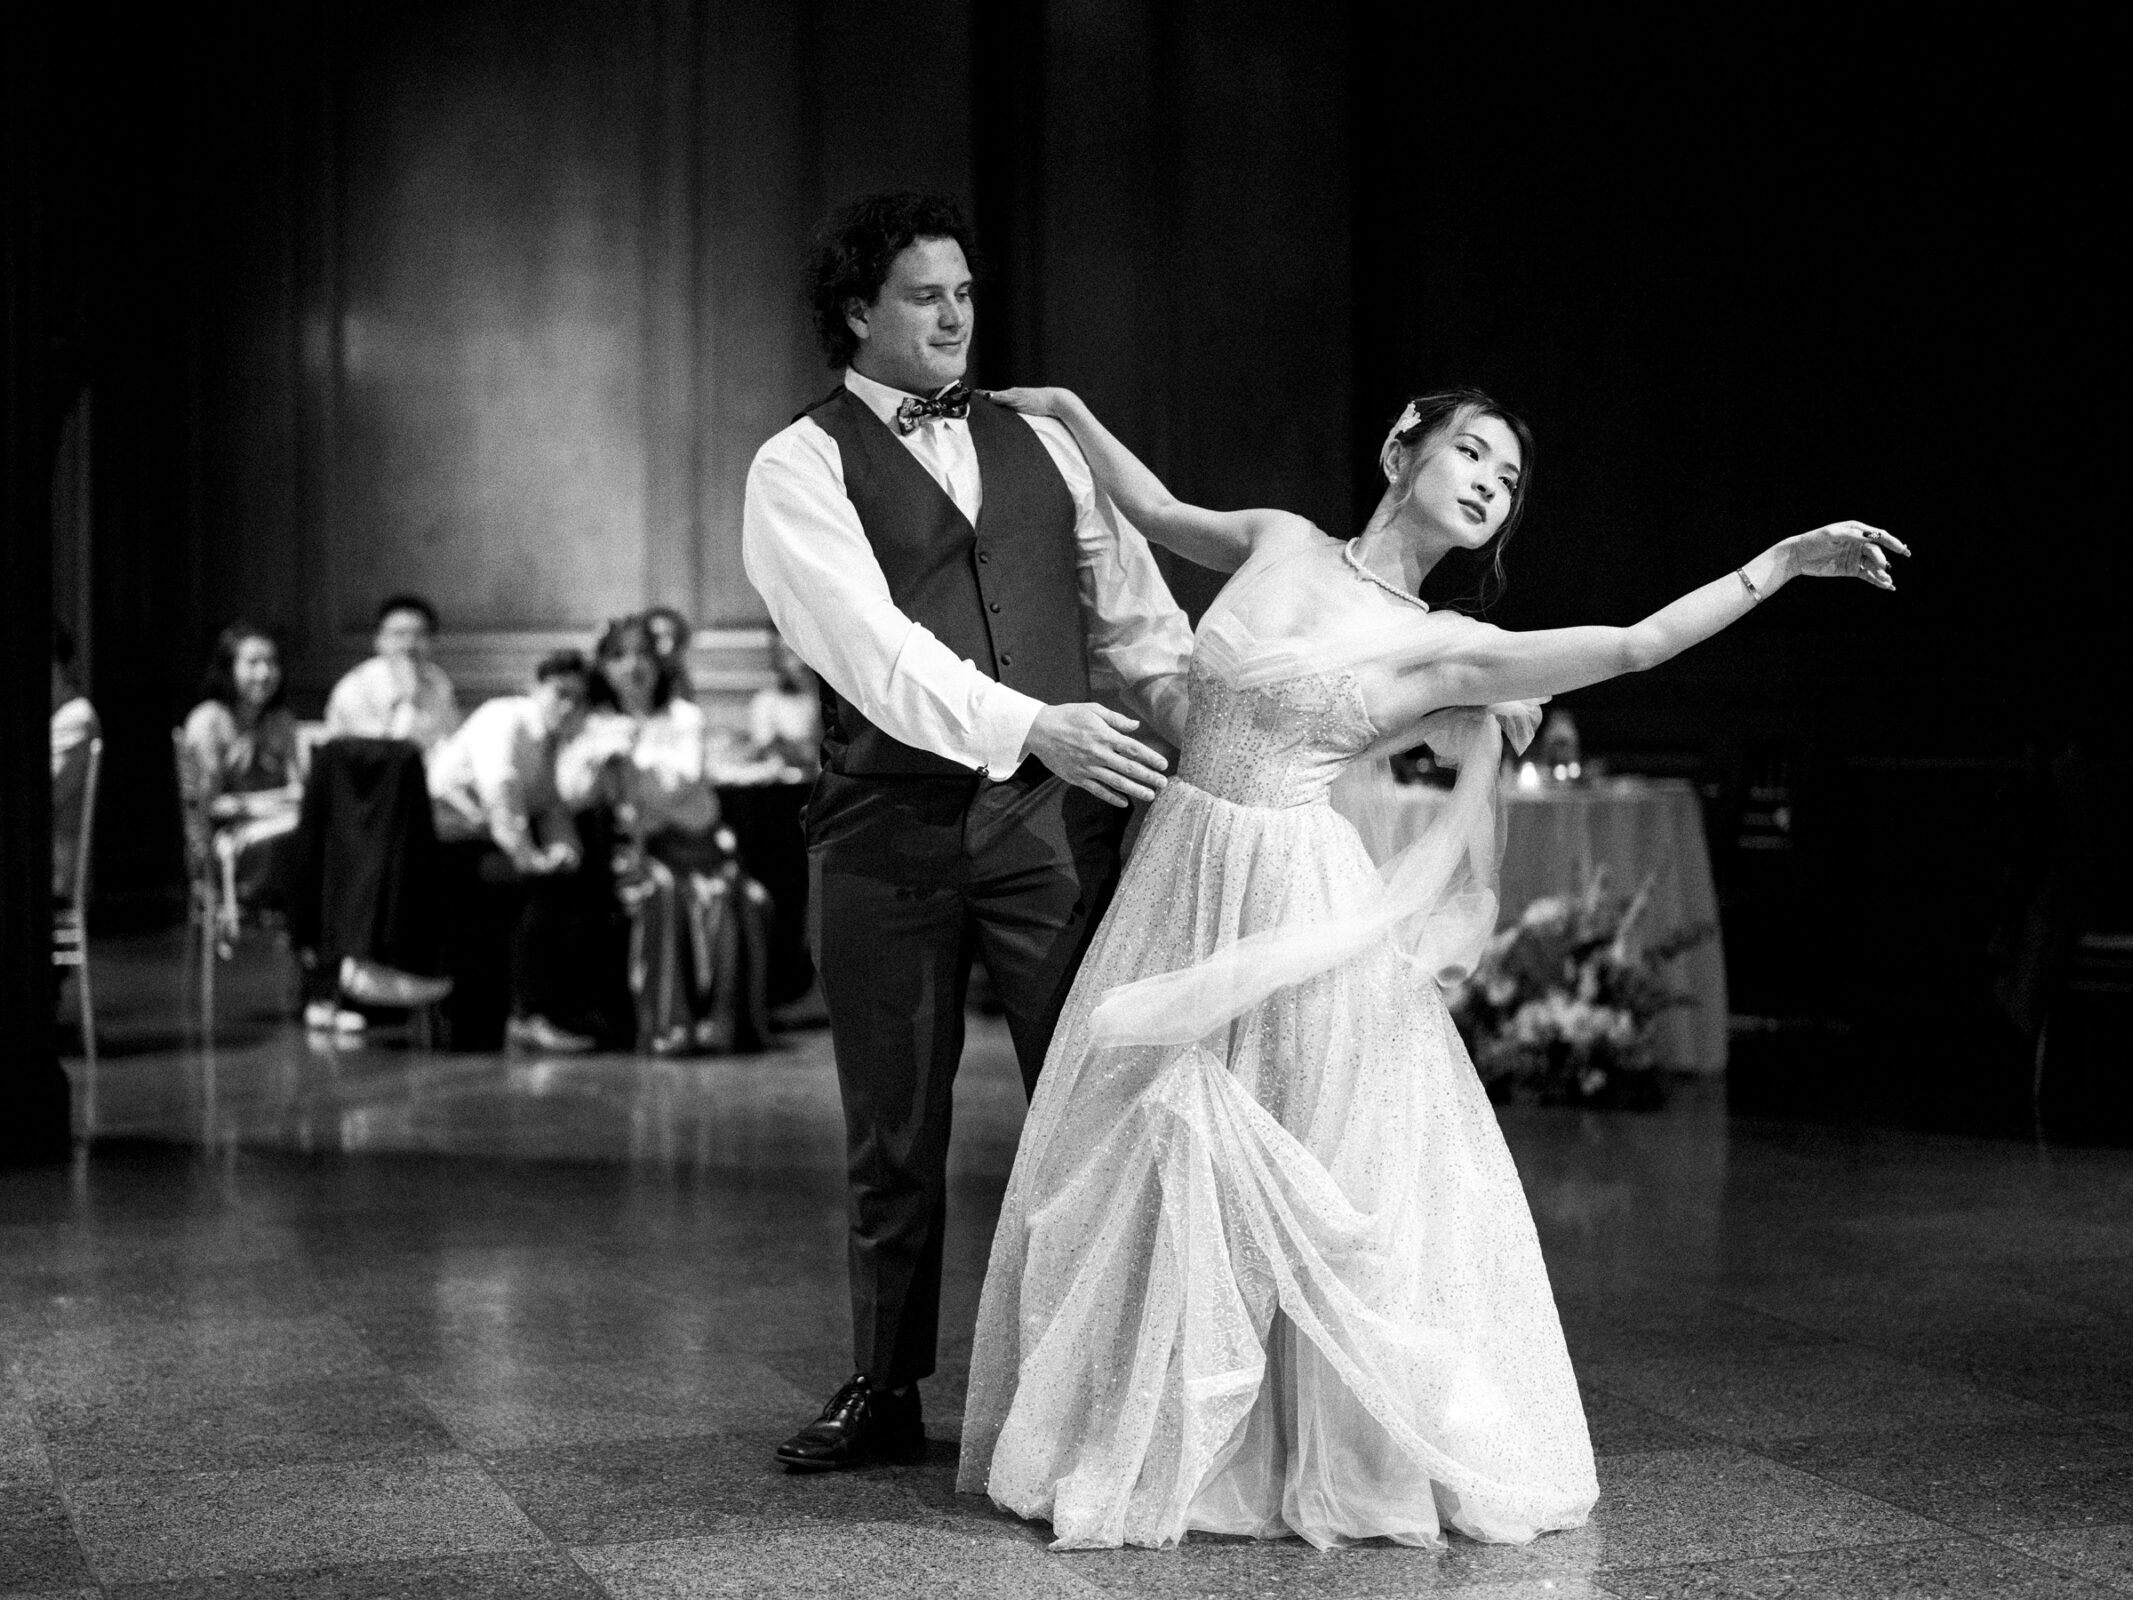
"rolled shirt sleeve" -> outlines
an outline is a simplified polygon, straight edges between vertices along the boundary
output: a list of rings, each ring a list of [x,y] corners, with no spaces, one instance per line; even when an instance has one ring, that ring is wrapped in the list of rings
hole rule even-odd
[[[989,677],[897,607],[843,483],[841,456],[835,441],[805,418],[773,437],[759,450],[747,478],[742,551],[745,569],[784,638],[834,689],[890,737],[1005,780],[1020,766],[1031,726],[1043,703]]]
[[[1091,656],[1117,680],[1129,702],[1173,748],[1182,746],[1188,700],[1187,677],[1193,645],[1189,622],[1168,591],[1144,536],[1094,487],[1092,473],[1067,427],[1053,417],[1026,417],[1060,470],[1075,503],[1080,595]]]
[[[518,697],[507,697],[488,703],[464,731],[472,785],[496,845],[515,858],[529,849],[532,841],[529,790],[523,769],[532,757],[527,747],[533,743]]]

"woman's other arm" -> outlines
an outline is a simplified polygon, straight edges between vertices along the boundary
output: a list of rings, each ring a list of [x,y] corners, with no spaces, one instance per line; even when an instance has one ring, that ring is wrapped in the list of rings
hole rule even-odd
[[[1733,572],[1710,582],[1628,627],[1589,626],[1519,632],[1475,625],[1453,647],[1402,673],[1382,697],[1380,726],[1406,726],[1439,707],[1540,699],[1659,665],[1732,624],[1796,576],[1853,577],[1893,592],[1888,553],[1909,554],[1907,547],[1881,529],[1848,520],[1782,541]]]
[[[1058,388],[1013,388],[989,392],[993,400],[1023,414],[1055,417],[1067,426],[1088,462],[1098,488],[1115,503],[1126,518],[1150,540],[1195,563],[1222,572],[1234,572],[1250,557],[1259,539],[1271,531],[1304,520],[1278,510],[1215,511],[1182,502],[1106,428],[1073,392]]]

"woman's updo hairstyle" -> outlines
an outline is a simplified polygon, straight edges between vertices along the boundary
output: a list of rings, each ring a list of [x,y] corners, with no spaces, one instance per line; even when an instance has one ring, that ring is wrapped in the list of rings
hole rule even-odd
[[[1477,416],[1490,416],[1502,422],[1518,441],[1521,467],[1505,521],[1488,543],[1476,551],[1453,550],[1446,556],[1443,571],[1474,569],[1474,586],[1469,592],[1436,604],[1475,614],[1490,607],[1508,587],[1503,553],[1522,519],[1531,488],[1535,462],[1534,436],[1527,422],[1482,391],[1468,386],[1417,395],[1408,401],[1381,445],[1381,461],[1395,442],[1408,450],[1403,478],[1426,456],[1432,440],[1440,445],[1461,421]]]

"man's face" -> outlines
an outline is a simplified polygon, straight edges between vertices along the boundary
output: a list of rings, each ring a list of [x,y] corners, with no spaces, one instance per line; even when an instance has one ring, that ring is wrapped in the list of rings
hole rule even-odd
[[[537,681],[532,694],[543,728],[551,735],[561,735],[571,730],[584,715],[588,699],[588,685],[582,677],[567,673]]]
[[[851,365],[866,377],[910,393],[928,395],[963,377],[967,369],[974,313],[970,272],[961,245],[949,238],[920,238],[897,256],[874,303],[851,305],[847,321],[861,342]]]
[[[428,620],[421,612],[409,609],[391,611],[381,620],[374,638],[374,647],[376,654],[387,659],[426,661],[431,654],[432,634]]]

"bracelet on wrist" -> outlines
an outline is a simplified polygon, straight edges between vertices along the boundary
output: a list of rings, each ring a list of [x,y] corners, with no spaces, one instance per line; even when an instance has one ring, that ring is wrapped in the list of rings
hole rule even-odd
[[[1736,574],[1749,595],[1752,604],[1759,604],[1765,596],[1747,572],[1745,565],[1736,568]]]

